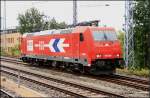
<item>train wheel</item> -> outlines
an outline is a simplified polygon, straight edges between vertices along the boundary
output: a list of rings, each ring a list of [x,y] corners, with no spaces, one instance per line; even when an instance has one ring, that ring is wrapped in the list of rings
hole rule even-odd
[[[66,63],[64,62],[60,62],[60,68],[63,70],[65,70],[65,67]]]
[[[35,60],[33,58],[29,58],[29,62],[31,63],[28,64],[33,65],[35,64]]]
[[[23,62],[27,62],[27,58],[26,57],[22,57],[21,59]]]
[[[44,62],[43,61],[39,61],[39,66],[43,66],[44,64]]]
[[[71,63],[66,63],[65,66],[65,70],[69,72],[71,71],[70,64]]]
[[[84,66],[81,64],[79,66],[79,70],[81,74],[84,74],[85,72]]]
[[[56,68],[57,64],[56,60],[55,62],[54,60],[51,65],[52,65],[52,67]]]
[[[94,67],[90,69],[89,72],[94,75],[99,75],[100,74],[99,70],[95,67]]]
[[[48,67],[52,67],[52,61],[47,61],[47,65]]]
[[[59,62],[61,61],[57,62],[56,63],[56,67],[54,68],[57,68],[62,71],[65,70],[65,62]]]

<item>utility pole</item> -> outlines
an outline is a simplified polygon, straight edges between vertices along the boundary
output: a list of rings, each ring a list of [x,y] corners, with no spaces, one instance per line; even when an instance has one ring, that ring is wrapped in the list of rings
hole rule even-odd
[[[6,40],[7,42],[6,37],[6,0],[4,0],[4,29],[3,27],[4,33],[3,31],[4,34],[4,38],[5,36],[4,41],[4,51],[6,51]]]
[[[135,61],[134,60],[134,39],[133,24],[133,1],[131,0],[132,1],[128,0],[125,0],[125,35],[124,39],[125,37],[124,41],[124,45],[125,53],[124,52],[125,60],[125,64],[128,69],[128,65],[133,66],[134,66]]]
[[[77,23],[77,0],[73,0],[73,25],[76,25]]]

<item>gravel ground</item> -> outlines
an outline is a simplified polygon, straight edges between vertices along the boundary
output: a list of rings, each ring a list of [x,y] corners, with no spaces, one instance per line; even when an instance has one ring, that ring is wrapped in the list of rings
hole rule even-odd
[[[38,92],[40,92],[46,95],[48,96],[46,97],[71,97],[71,96],[58,91],[48,88],[41,86],[37,84],[35,84],[31,82],[23,80],[20,80],[20,84],[24,86],[34,90]],[[4,74],[3,72],[2,75],[12,80],[17,83],[18,81],[18,79],[16,77]],[[13,95],[17,96],[16,95],[16,94],[13,93]]]
[[[117,93],[121,95],[124,95],[128,97],[148,97],[149,95],[149,93],[145,91],[140,90],[126,86],[124,86],[108,82],[100,80],[88,78],[89,77],[77,76],[73,74],[70,74],[61,72],[57,72],[53,70],[34,68],[36,67],[30,67],[30,69],[36,70],[48,73],[49,74],[56,75],[60,77],[65,77],[76,80],[77,82],[78,80],[78,83],[86,84],[87,86],[91,86],[97,88],[97,89],[101,89],[112,92]]]
[[[30,66],[32,67],[26,67],[26,69],[32,69],[40,72],[40,73],[42,72],[47,74],[47,75],[56,77],[62,79],[69,81],[73,81],[78,83],[92,87],[96,87],[95,88],[104,90],[119,94],[124,95],[128,97],[149,97],[149,93],[145,91],[140,90],[133,88],[129,87],[116,84],[100,80],[88,78],[89,77],[84,77],[81,75],[78,76],[73,74],[68,74],[68,73],[53,71],[55,70],[46,69],[42,67],[38,68],[34,67]],[[12,66],[14,66],[14,64],[6,63]]]

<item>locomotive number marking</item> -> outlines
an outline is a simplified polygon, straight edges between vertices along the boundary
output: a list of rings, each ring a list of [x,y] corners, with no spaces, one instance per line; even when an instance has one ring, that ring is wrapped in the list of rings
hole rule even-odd
[[[44,41],[39,41],[39,44],[35,44],[35,47],[39,47],[39,50],[44,50]]]

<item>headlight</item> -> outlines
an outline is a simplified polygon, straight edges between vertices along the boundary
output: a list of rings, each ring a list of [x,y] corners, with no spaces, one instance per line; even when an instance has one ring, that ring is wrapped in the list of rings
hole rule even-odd
[[[97,54],[96,56],[97,58],[103,56],[101,54]]]
[[[119,57],[119,54],[115,55],[118,57]]]

